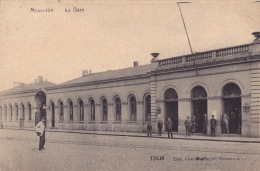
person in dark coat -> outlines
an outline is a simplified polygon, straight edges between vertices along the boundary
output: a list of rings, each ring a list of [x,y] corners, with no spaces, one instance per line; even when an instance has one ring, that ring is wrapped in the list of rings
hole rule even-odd
[[[152,134],[152,127],[151,123],[148,123],[147,128],[147,136],[150,136],[151,138]]]
[[[186,130],[186,136],[190,136],[190,132],[191,122],[189,119],[189,116],[188,115],[187,120],[186,119],[184,123]]]
[[[211,136],[215,136],[215,130],[217,123],[216,119],[214,119],[214,115],[212,115],[212,119],[210,120],[211,130]]]
[[[192,132],[193,133],[197,132],[196,131],[196,123],[197,125],[196,121],[196,117],[194,115],[191,119],[192,127],[191,126]]]
[[[207,135],[207,129],[208,121],[207,114],[204,114],[204,118],[203,131],[204,135]]]
[[[162,133],[163,124],[161,120],[160,119],[157,125],[158,129],[158,133],[160,137]]]
[[[172,139],[173,137],[172,131],[173,123],[169,117],[168,119],[167,123],[166,127],[167,125],[168,138],[170,138],[170,134]]]

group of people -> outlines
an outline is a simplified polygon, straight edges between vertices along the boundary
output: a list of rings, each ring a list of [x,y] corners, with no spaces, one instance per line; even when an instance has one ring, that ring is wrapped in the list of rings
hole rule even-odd
[[[192,129],[192,132],[194,128],[191,127],[193,127],[192,121],[190,121],[189,116],[188,116],[184,123],[186,130],[186,136],[190,136],[190,130]],[[212,115],[212,117],[210,121],[211,135],[211,136],[215,136],[215,131],[217,123],[216,118],[215,120],[214,115]],[[207,135],[207,127],[208,121],[206,113],[204,116],[204,120],[203,131],[204,135]]]
[[[186,136],[190,136],[190,132],[194,133],[196,128],[196,119],[194,115],[191,119],[191,121],[189,116],[188,116],[184,123],[184,125],[186,129]],[[225,112],[222,117],[223,129],[223,133],[225,134],[229,134],[229,127],[228,122],[229,124],[229,118]],[[211,120],[210,118],[210,124],[211,136],[215,136],[216,134],[216,130],[217,122],[213,114]],[[166,123],[166,129],[168,134],[168,138],[173,138],[172,130],[173,126],[173,123],[169,117]],[[203,134],[206,135],[207,135],[208,120],[207,115],[208,114],[204,114],[203,129]],[[159,120],[157,125],[159,137],[160,135],[161,137],[163,126],[162,120]],[[148,123],[147,128],[147,136],[152,136],[152,127],[151,123]]]

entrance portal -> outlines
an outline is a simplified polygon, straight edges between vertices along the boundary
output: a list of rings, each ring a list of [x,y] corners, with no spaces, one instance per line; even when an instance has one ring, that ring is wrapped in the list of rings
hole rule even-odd
[[[241,106],[241,93],[240,89],[236,84],[232,83],[229,83],[224,87],[222,95],[223,99],[223,113],[226,113],[229,118],[229,133],[232,134],[241,134],[242,121]],[[222,128],[222,133],[225,133],[223,132],[224,128]]]
[[[178,96],[175,90],[173,89],[168,89],[165,93],[164,99],[165,103],[165,124],[170,116],[173,123],[173,132],[178,132]],[[164,123],[165,127],[166,132],[167,130],[166,123],[165,125]]]
[[[35,124],[37,124],[41,119],[43,117],[45,118],[45,122],[47,121],[46,114],[46,109],[43,107],[46,106],[46,94],[42,91],[38,92],[35,96],[35,102],[37,107],[35,115]],[[46,126],[46,123],[45,124]]]
[[[51,125],[54,129],[55,125],[55,107],[53,102],[52,101],[50,105],[51,117],[52,118],[51,121],[52,119]]]
[[[192,102],[192,119],[191,117],[192,125],[192,130],[190,130],[194,133],[203,133],[204,123],[204,114],[207,114],[207,94],[205,90],[202,86],[197,86],[193,88],[191,96]]]

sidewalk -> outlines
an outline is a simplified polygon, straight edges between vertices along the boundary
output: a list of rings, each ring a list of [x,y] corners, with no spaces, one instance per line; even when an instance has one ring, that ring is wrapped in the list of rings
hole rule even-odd
[[[192,135],[191,133],[191,136],[179,135],[175,133],[173,133],[173,138],[176,139],[192,140],[211,141],[217,141],[234,142],[253,143],[260,143],[260,138],[252,138],[242,137],[235,135],[226,135],[214,137],[199,135]],[[115,136],[119,136],[138,137],[147,137],[147,134],[145,133],[129,132],[125,132],[105,131],[99,131],[79,130],[73,130],[55,129],[46,129],[46,132],[64,132],[69,133],[88,134],[98,135]],[[167,131],[160,136],[157,134],[152,134],[152,137],[150,138],[159,138],[168,139],[168,136]],[[23,130],[30,131],[34,131],[34,129],[32,128],[25,128],[21,129],[17,128],[7,128],[7,127],[3,129]]]

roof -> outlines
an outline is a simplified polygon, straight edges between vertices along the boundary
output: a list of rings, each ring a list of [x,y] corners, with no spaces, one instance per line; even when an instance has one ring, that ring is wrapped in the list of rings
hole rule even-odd
[[[154,65],[149,64],[147,65],[139,66],[128,68],[117,70],[111,70],[103,72],[88,74],[90,75],[83,76],[69,81],[56,85],[57,86],[61,86],[77,84],[84,83],[89,83],[98,81],[102,81],[114,79],[126,78],[139,76],[147,74],[147,73],[152,71],[152,66]]]
[[[39,91],[46,87],[55,85],[54,83],[47,81],[43,81],[43,82],[39,84],[33,83],[21,85],[7,90],[1,92],[0,94],[2,95],[6,95],[20,93],[35,91]]]

